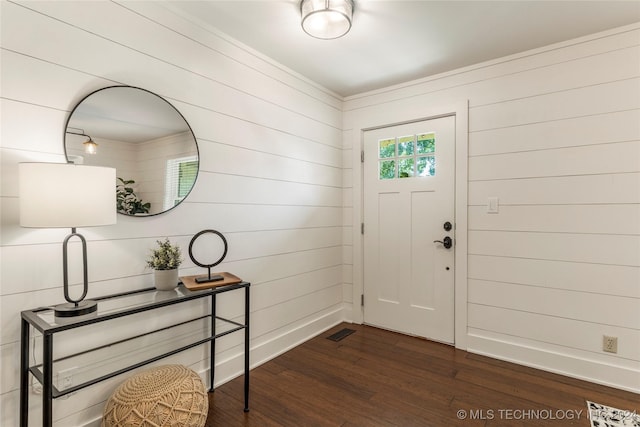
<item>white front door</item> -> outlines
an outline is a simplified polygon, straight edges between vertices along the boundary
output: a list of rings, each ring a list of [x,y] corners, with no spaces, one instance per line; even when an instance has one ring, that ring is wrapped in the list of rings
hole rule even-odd
[[[455,116],[439,118],[367,131],[364,134],[364,320],[367,324],[447,343],[454,343],[454,243],[455,127]],[[453,244],[449,249],[444,247],[445,236],[450,238]]]

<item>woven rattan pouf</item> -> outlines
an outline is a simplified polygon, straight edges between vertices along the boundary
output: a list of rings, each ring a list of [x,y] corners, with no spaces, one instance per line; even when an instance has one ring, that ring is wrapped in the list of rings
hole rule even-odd
[[[108,400],[104,410],[102,422],[102,427],[162,427],[167,426],[204,427],[208,411],[208,397],[203,383],[199,376],[192,370],[180,365],[164,365],[138,373],[127,380],[116,389]]]

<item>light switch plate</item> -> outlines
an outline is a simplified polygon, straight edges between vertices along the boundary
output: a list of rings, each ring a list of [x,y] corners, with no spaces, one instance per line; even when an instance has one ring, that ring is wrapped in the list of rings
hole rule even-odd
[[[498,197],[489,197],[487,203],[487,213],[495,213],[493,214],[499,213],[499,201]]]

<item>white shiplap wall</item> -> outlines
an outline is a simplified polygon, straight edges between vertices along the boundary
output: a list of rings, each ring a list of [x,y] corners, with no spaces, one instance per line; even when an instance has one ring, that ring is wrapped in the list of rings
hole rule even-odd
[[[198,139],[201,158],[199,181],[186,202],[169,213],[146,219],[119,217],[117,225],[83,230],[89,241],[90,270],[92,296],[151,285],[143,260],[156,238],[168,236],[185,247],[193,233],[210,226],[226,233],[231,247],[226,261],[219,267],[252,281],[252,364],[260,363],[343,319],[343,300],[348,314],[362,289],[359,233],[361,189],[359,155],[361,122],[385,124],[388,110],[411,117],[417,109],[469,100],[469,171],[468,344],[470,350],[637,391],[640,377],[640,155],[639,26],[628,27],[349,99],[343,116],[341,99],[201,25],[150,2],[2,2],[1,180],[0,197],[2,219],[0,310],[0,425],[16,425],[18,402],[17,370],[19,310],[61,301],[60,243],[66,230],[28,230],[18,227],[16,167],[20,161],[63,161],[62,130],[69,111],[87,92],[117,83],[139,86],[164,96],[184,114]],[[54,403],[57,426],[83,425],[96,420],[115,380]],[[219,376],[222,382],[240,371],[240,338],[231,337],[221,342]],[[172,359],[203,372],[207,364],[205,351],[193,350]],[[619,355],[603,354],[599,349],[601,334],[620,336]],[[221,308],[229,317],[239,316],[242,304],[239,298],[229,298]],[[488,196],[500,197],[500,214],[487,216],[483,209]],[[32,424],[38,425],[38,396],[32,396]],[[143,323],[169,322],[166,316],[140,319]],[[181,274],[197,272],[187,261]]]
[[[359,160],[361,124],[384,125],[404,116],[408,120],[416,118],[416,110],[469,100],[468,247],[467,309],[466,342],[468,350],[626,389],[640,392],[640,25],[633,25],[371,93],[350,97],[344,105],[345,165],[345,225],[352,242],[345,241],[345,262],[352,261],[345,269],[345,294],[358,296],[362,291],[362,262],[361,239],[358,227],[348,227],[361,221],[361,168]],[[601,351],[603,334],[619,337],[618,354],[612,355]],[[499,214],[486,214],[487,198],[499,197]],[[360,309],[354,305],[352,318],[361,320]]]
[[[2,179],[0,197],[2,211],[0,313],[0,357],[1,361],[0,426],[17,425],[18,407],[19,311],[62,301],[60,244],[68,230],[26,230],[18,227],[17,164],[23,161],[64,161],[63,127],[70,110],[83,96],[99,88],[120,83],[141,87],[163,96],[181,112],[192,127],[200,148],[200,170],[197,184],[186,201],[168,213],[144,219],[118,216],[118,225],[81,230],[89,242],[90,294],[94,296],[151,286],[150,272],[144,269],[144,259],[157,238],[169,237],[185,249],[193,234],[208,227],[224,232],[229,242],[229,254],[219,270],[232,272],[252,282],[252,365],[259,364],[342,320],[342,125],[341,99],[316,85],[219,36],[214,30],[188,20],[153,2],[1,2],[2,52],[1,133]],[[60,426],[93,425],[101,413],[104,400],[122,378],[91,387],[54,403],[54,423]],[[218,379],[223,382],[241,371],[242,336],[231,336],[220,341]],[[171,358],[204,373],[207,363],[205,349],[194,349]],[[242,295],[219,299],[221,314],[231,318],[242,315]],[[31,425],[40,425],[39,395],[31,394]],[[138,325],[172,321],[166,314],[136,319]],[[184,275],[199,272],[187,259],[180,271]]]

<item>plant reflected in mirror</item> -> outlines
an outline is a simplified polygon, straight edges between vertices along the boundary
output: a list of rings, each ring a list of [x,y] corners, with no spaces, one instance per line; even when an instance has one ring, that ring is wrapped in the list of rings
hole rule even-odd
[[[149,213],[150,203],[144,203],[136,194],[130,185],[135,184],[135,180],[124,180],[118,176],[117,180],[120,182],[116,186],[116,195],[117,211],[124,214],[133,215],[141,213]]]

